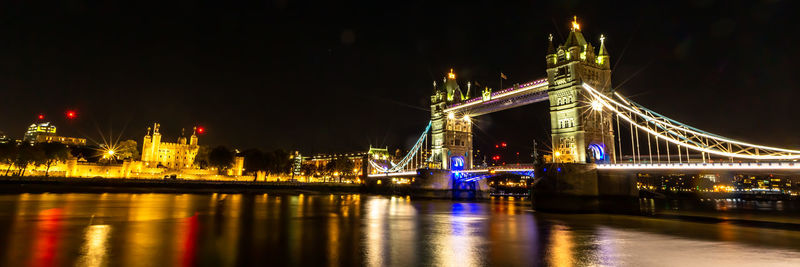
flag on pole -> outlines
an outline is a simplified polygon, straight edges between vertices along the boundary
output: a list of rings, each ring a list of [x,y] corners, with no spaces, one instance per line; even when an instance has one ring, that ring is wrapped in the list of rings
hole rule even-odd
[[[507,76],[501,72],[500,75],[501,78],[505,80],[507,80]]]

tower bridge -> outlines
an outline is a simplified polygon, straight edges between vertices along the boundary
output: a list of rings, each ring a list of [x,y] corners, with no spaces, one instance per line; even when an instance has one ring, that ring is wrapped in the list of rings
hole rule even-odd
[[[605,37],[600,35],[598,49],[585,38],[576,19],[565,42],[556,47],[550,34],[545,60],[547,77],[493,92],[488,88],[483,88],[478,97],[468,97],[473,90],[469,82],[463,90],[453,69],[439,82],[434,82],[434,89],[431,99],[431,119],[415,145],[400,162],[383,165],[371,161],[372,178],[405,176],[422,178],[437,173],[446,175],[433,179],[437,185],[448,185],[443,189],[453,189],[466,184],[468,188],[486,189],[483,179],[497,173],[517,173],[533,176],[543,182],[533,190],[547,200],[540,201],[546,205],[557,205],[579,199],[609,197],[636,197],[638,193],[635,189],[635,173],[640,171],[665,170],[689,170],[768,171],[781,170],[800,174],[800,151],[753,144],[716,135],[682,123],[650,110],[614,91],[611,85],[610,56],[604,45]],[[499,111],[540,102],[549,102],[552,155],[547,155],[548,162],[539,165],[490,169],[473,169],[472,118]],[[576,206],[585,207],[587,202],[577,202]],[[627,136],[623,143],[621,134],[623,130]],[[623,147],[630,147],[630,151],[623,151]]]

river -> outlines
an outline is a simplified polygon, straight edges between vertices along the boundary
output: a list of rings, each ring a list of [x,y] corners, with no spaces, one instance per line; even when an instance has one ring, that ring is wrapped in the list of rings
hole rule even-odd
[[[764,214],[736,205],[734,200],[708,205],[717,210],[724,206],[724,213],[687,209],[679,205],[657,204],[642,200],[645,207],[668,206],[661,217],[594,214],[548,214],[532,211],[526,201],[502,199],[472,203],[365,195],[297,195],[149,194],[8,194],[0,197],[0,266],[230,266],[253,265],[334,266],[585,266],[589,265],[612,266],[800,266],[800,220],[795,216],[784,216],[776,207]],[[751,218],[778,218],[772,223],[751,223]],[[716,219],[696,219],[700,213]],[[726,214],[736,215],[729,221]],[[728,207],[741,212],[728,212]]]

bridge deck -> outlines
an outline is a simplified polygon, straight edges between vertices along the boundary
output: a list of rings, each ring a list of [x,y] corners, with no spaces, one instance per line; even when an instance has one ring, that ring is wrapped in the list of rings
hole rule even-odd
[[[490,97],[476,97],[447,107],[444,112],[457,112],[477,116],[525,105],[538,102],[544,101],[548,99],[547,88],[548,90],[548,83],[546,78],[545,78],[519,85],[496,92],[491,93]]]
[[[800,170],[800,162],[765,162],[761,163],[751,162],[743,162],[739,163],[658,163],[636,164],[598,164],[597,169],[614,169],[637,170],[675,170],[679,169],[698,170],[696,169],[705,170]]]

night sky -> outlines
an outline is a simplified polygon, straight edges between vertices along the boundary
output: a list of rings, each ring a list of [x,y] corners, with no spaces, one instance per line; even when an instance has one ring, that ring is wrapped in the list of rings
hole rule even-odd
[[[147,126],[159,121],[166,140],[175,140],[182,129],[202,124],[207,130],[199,143],[239,148],[298,149],[304,153],[364,151],[369,145],[397,147],[410,146],[427,123],[432,80],[440,80],[453,67],[461,84],[471,81],[497,89],[500,71],[509,76],[504,86],[545,77],[546,36],[552,32],[559,43],[563,42],[573,15],[577,15],[585,37],[599,47],[599,34],[605,34],[613,68],[613,85],[621,93],[666,116],[718,134],[756,143],[800,149],[798,100],[800,87],[799,9],[789,1],[606,1],[525,1],[505,4],[498,1],[363,1],[282,1],[246,4],[212,1],[165,4],[172,1],[91,4],[86,1],[8,1],[0,5],[0,130],[17,139],[40,112],[59,127],[59,135],[97,137],[112,132],[140,142]],[[505,140],[515,150],[528,151],[532,139],[549,142],[547,104],[542,103],[477,118],[475,141],[478,149]],[[68,123],[63,113],[72,108],[80,117]]]

